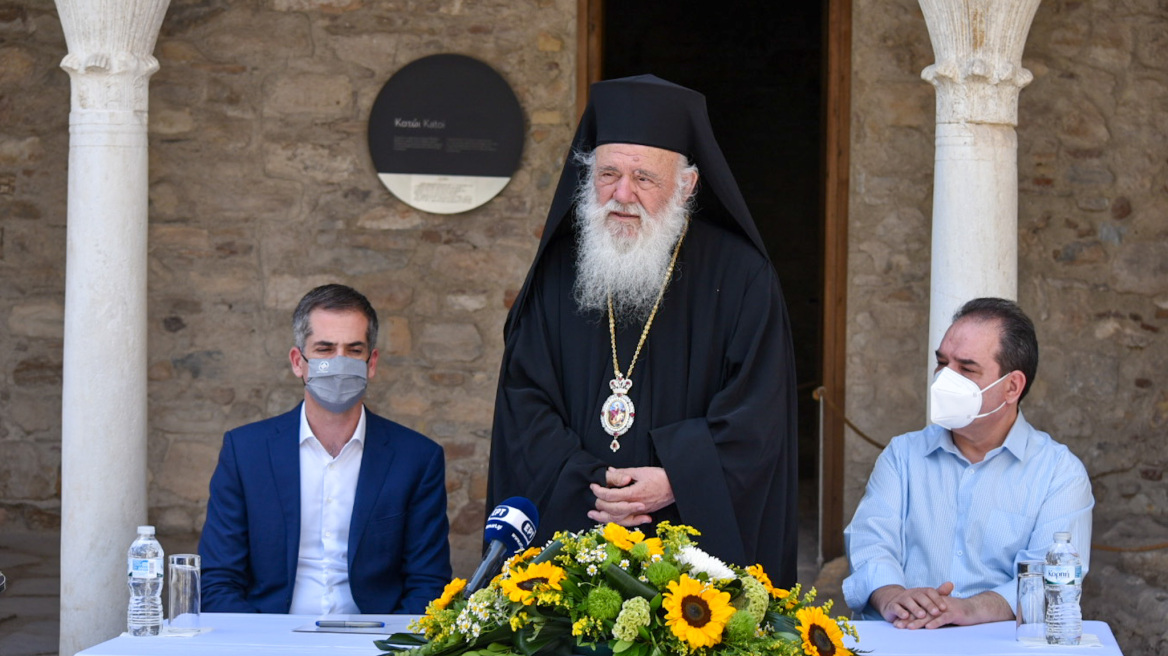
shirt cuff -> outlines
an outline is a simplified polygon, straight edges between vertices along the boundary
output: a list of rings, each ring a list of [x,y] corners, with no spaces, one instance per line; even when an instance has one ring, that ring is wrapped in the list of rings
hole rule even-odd
[[[854,572],[844,580],[842,587],[846,602],[853,611],[861,611],[868,605],[868,601],[872,593],[879,588],[888,585],[896,585],[905,586],[904,574],[901,568],[885,563],[873,563],[863,567],[858,571]]]

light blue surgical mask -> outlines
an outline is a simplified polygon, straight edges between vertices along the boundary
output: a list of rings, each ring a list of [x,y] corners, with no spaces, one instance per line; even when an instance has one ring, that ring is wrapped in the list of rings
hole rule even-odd
[[[368,363],[364,360],[341,356],[325,359],[306,359],[308,372],[306,383],[306,387],[310,395],[327,411],[337,415],[350,409],[363,398],[367,387],[367,379]]]

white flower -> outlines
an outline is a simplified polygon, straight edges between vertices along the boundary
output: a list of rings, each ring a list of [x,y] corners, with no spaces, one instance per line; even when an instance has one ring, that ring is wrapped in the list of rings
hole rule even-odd
[[[607,552],[603,546],[598,546],[591,549],[579,552],[576,557],[577,562],[583,564],[603,562],[607,557]]]
[[[735,573],[722,561],[712,556],[700,549],[692,545],[686,545],[680,551],[677,558],[678,562],[684,565],[688,565],[693,573],[705,573],[712,579],[727,580],[736,578]]]

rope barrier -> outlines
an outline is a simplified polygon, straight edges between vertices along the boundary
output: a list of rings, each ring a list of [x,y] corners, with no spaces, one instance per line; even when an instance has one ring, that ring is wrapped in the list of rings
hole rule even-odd
[[[852,430],[866,442],[880,449],[884,449],[886,445],[880,443],[870,437],[857,427],[830,398],[826,397],[826,387],[819,386],[812,391],[812,397],[815,401],[823,403],[829,408]],[[1129,553],[1149,552],[1168,548],[1168,541],[1156,544],[1132,547],[1123,547],[1095,544],[1090,545],[1092,550],[1112,552]]]
[[[1134,547],[1119,547],[1106,545],[1092,544],[1092,550],[1096,550],[1112,552],[1148,552],[1168,548],[1168,541],[1163,543]]]
[[[825,386],[818,386],[812,393],[813,400],[824,402],[838,417],[842,419],[846,426],[852,429],[860,438],[879,449],[883,450],[887,445],[878,442],[870,437],[855,425],[831,399],[827,398],[825,394],[826,390]]]

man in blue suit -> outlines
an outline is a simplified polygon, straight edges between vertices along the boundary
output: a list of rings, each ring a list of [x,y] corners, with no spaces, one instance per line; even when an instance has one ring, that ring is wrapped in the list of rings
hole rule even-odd
[[[349,287],[332,284],[313,289],[300,302],[293,316],[294,347],[288,353],[293,373],[305,383],[304,402],[288,413],[229,431],[224,438],[218,466],[211,479],[207,516],[199,546],[202,562],[202,610],[210,612],[262,612],[318,615],[345,613],[423,613],[427,602],[438,597],[451,577],[442,447],[420,434],[365,410],[363,403],[367,379],[375,376],[378,358],[376,313],[365,297]]]

